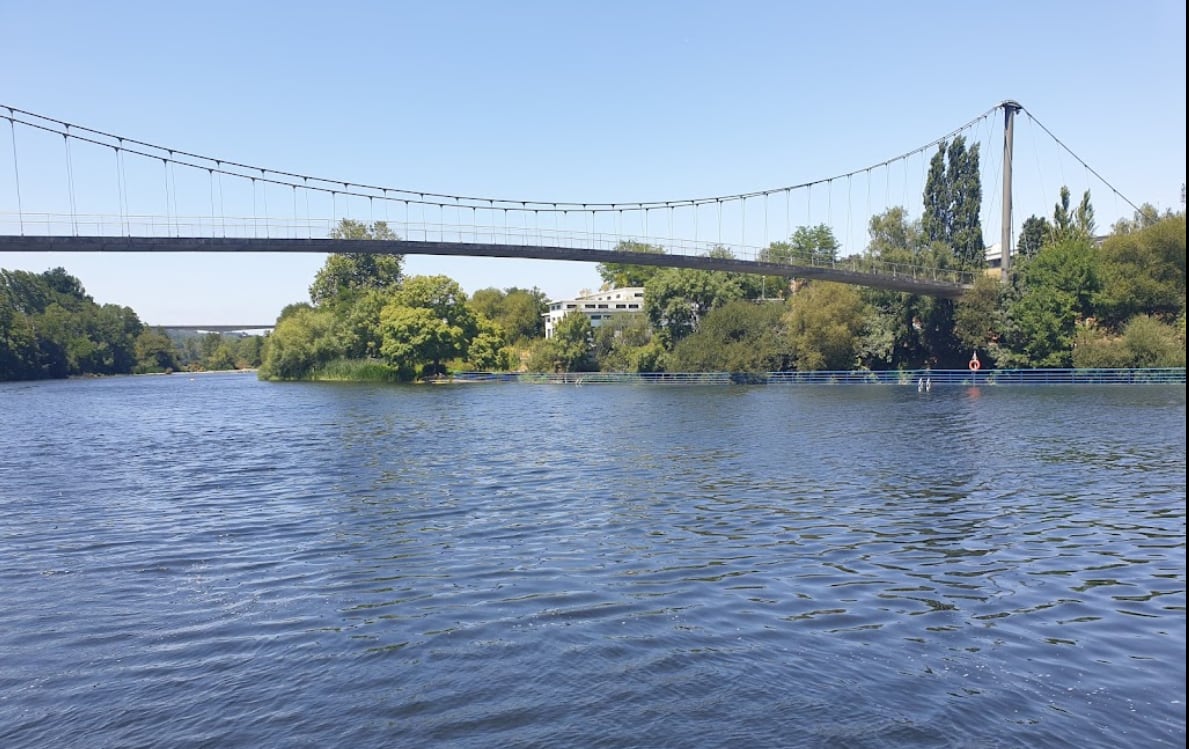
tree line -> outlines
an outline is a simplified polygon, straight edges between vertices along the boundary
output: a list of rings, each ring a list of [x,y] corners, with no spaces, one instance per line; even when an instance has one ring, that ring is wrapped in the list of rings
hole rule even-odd
[[[265,340],[258,336],[237,337],[215,333],[172,337],[162,330],[145,326],[132,308],[113,304],[98,305],[86,292],[79,280],[60,267],[40,273],[0,269],[0,381],[63,378],[72,376],[161,373],[184,370],[241,369],[258,367],[263,357]]]
[[[980,216],[979,151],[959,137],[940,145],[930,164],[919,218],[901,206],[869,218],[867,247],[856,255],[839,258],[840,245],[828,225],[804,226],[762,250],[759,259],[779,263],[841,263],[871,271],[888,263],[978,272],[974,286],[959,301],[820,281],[620,263],[602,263],[598,269],[605,288],[644,287],[644,314],[616,315],[596,327],[579,311],[565,316],[545,339],[546,296],[537,288],[481,289],[469,296],[448,276],[404,276],[401,255],[340,252],[329,256],[309,287],[309,299],[283,308],[271,336],[238,338],[215,334],[172,338],[144,326],[130,308],[96,304],[63,268],[40,274],[0,270],[0,380],[78,375],[258,367],[261,378],[273,380],[346,379],[406,380],[438,377],[457,370],[678,372],[962,368],[976,353],[984,366],[1005,368],[1185,366],[1185,213],[1143,207],[1099,236],[1089,191],[1074,206],[1068,189],[1062,187],[1051,217],[1032,216],[1023,222],[1009,280],[987,271]],[[331,236],[346,239],[397,239],[385,222],[363,223],[343,218]],[[663,246],[624,241],[617,249],[624,252],[665,253]],[[722,246],[711,253],[730,257]]]
[[[1185,211],[1160,213],[1145,204],[1132,219],[1118,222],[1105,238],[1097,235],[1089,192],[1073,207],[1068,189],[1062,188],[1051,218],[1032,216],[1023,222],[1011,278],[1004,284],[986,265],[982,229],[978,147],[959,137],[940,145],[929,165],[920,217],[912,218],[905,207],[894,207],[869,219],[869,242],[862,253],[842,259],[832,230],[824,225],[798,227],[787,240],[771,243],[758,258],[771,262],[842,262],[872,271],[887,263],[978,272],[974,286],[960,301],[833,283],[610,262],[598,266],[605,288],[644,287],[644,315],[617,315],[597,326],[577,310],[559,321],[551,338],[544,339],[542,320],[548,302],[537,289],[481,289],[470,298],[448,276],[402,276],[399,255],[331,255],[310,286],[310,301],[284,310],[266,352],[260,375],[272,379],[407,379],[439,376],[449,370],[590,371],[665,372],[964,368],[976,353],[983,365],[1014,368],[1185,366]],[[334,235],[352,239],[396,238],[384,222],[368,225],[344,219]],[[664,254],[662,246],[623,241],[618,251]],[[729,258],[729,250],[719,247],[710,252]]]

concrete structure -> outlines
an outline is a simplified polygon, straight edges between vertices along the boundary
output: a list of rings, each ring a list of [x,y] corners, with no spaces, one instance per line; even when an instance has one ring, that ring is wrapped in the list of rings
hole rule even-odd
[[[551,301],[548,312],[544,314],[546,333],[546,338],[551,338],[557,325],[568,313],[576,311],[586,315],[590,320],[591,326],[596,328],[616,315],[631,314],[642,314],[644,307],[644,287],[627,287],[609,290],[565,300]]]

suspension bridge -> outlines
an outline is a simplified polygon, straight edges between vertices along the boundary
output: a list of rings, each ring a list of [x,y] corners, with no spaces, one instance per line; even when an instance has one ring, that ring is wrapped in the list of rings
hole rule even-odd
[[[909,160],[924,161],[958,136],[968,137],[994,154],[997,139],[1002,143],[1000,210],[1000,269],[1006,278],[1011,260],[1013,122],[1022,105],[1006,100],[944,136],[882,162],[824,179],[742,193],[652,201],[593,203],[467,196],[371,185],[268,168],[157,145],[0,104],[0,117],[9,125],[11,148],[7,181],[0,171],[0,253],[354,253],[521,258],[596,263],[621,263],[759,274],[786,278],[817,279],[954,299],[971,287],[975,274],[967,270],[885,262],[844,244],[840,251],[794,255],[773,253],[774,242],[786,242],[796,227],[813,225],[813,197],[832,214],[836,194],[845,191],[848,223],[854,211],[856,183],[865,180],[869,212],[872,186],[881,171],[888,186],[897,167],[903,172],[905,205],[909,204]],[[345,218],[373,226],[382,221],[395,238],[349,239],[336,232]],[[805,222],[793,219],[794,204],[805,207]]]

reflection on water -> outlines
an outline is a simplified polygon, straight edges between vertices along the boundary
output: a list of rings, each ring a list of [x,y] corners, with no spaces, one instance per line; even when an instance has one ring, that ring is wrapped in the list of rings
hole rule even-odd
[[[242,375],[0,385],[0,551],[0,744],[7,746],[239,745],[660,746],[1181,746],[1185,727],[1185,400],[1183,386],[1063,388],[761,387],[573,386],[496,384],[439,388],[262,384]]]

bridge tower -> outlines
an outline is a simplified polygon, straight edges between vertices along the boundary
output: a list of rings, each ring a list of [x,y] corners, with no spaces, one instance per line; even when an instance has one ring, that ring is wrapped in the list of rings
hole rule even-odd
[[[1005,119],[1003,165],[1002,204],[1000,253],[1001,259],[1001,280],[1005,283],[1009,281],[1011,258],[1010,248],[1012,240],[1012,163],[1014,120],[1016,112],[1022,109],[1022,105],[1013,100],[1005,100],[999,105],[1003,108]]]

